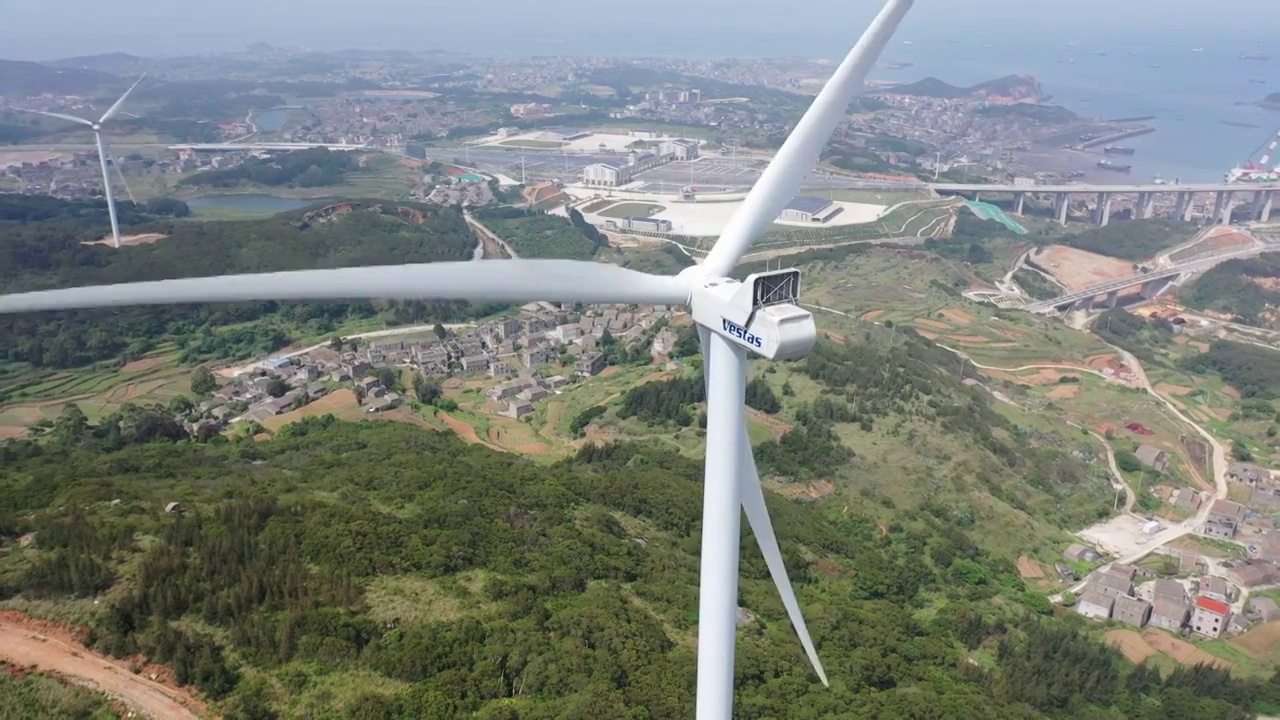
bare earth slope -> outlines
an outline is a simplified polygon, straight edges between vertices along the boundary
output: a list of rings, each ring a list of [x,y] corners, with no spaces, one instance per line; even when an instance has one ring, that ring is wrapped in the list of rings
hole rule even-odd
[[[154,718],[198,718],[197,714],[183,703],[192,701],[184,693],[130,672],[128,668],[92,652],[62,632],[40,628],[19,613],[0,612],[0,659],[22,667],[34,666],[44,672],[62,676],[121,700],[134,709]]]

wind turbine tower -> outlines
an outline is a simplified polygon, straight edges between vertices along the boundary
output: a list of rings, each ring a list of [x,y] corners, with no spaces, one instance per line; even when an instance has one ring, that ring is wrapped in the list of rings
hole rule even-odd
[[[24,109],[22,111],[60,119],[86,126],[93,130],[102,173],[104,194],[106,198],[112,233],[113,245],[117,249],[122,245],[114,199],[112,194],[107,150],[101,132],[103,124],[116,115],[129,95],[146,76],[144,72],[96,122],[68,114]]]

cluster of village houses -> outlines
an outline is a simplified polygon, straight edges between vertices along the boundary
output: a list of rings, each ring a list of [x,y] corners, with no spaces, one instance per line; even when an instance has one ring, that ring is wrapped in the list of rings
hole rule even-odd
[[[463,330],[447,331],[444,337],[414,340],[369,340],[367,344],[344,343],[344,348],[322,347],[294,357],[269,359],[236,377],[199,406],[203,418],[187,425],[194,434],[207,425],[214,429],[239,420],[261,421],[287,412],[343,387],[353,388],[368,414],[400,406],[402,398],[378,379],[377,370],[388,367],[411,367],[426,375],[444,377],[490,377],[506,380],[487,390],[489,400],[506,404],[499,414],[519,418],[534,412],[532,403],[568,385],[569,379],[561,375],[539,376],[537,369],[571,355],[573,376],[591,377],[607,368],[607,357],[599,350],[606,331],[631,352],[648,342],[652,358],[663,359],[671,353],[677,341],[676,329],[664,323],[674,318],[668,306],[599,306],[577,314],[551,303],[533,303],[523,306],[518,313]],[[269,389],[283,379],[291,388],[279,397],[270,396]]]
[[[1235,463],[1228,468],[1227,480],[1249,499],[1243,504],[1185,488],[1173,492],[1173,504],[1198,511],[1206,500],[1212,503],[1198,532],[1204,536],[1242,545],[1245,557],[1209,562],[1187,551],[1177,555],[1181,579],[1160,579],[1149,569],[1116,563],[1091,573],[1074,609],[1080,614],[1098,620],[1108,619],[1140,628],[1150,625],[1180,634],[1215,639],[1227,633],[1240,633],[1256,623],[1280,619],[1280,606],[1271,598],[1250,594],[1255,589],[1280,585],[1280,533],[1277,529],[1277,516],[1280,512],[1280,485],[1268,469],[1247,463]],[[1095,550],[1074,544],[1063,554],[1070,561],[1093,563],[1101,558]],[[1066,566],[1058,566],[1065,578],[1072,571]]]

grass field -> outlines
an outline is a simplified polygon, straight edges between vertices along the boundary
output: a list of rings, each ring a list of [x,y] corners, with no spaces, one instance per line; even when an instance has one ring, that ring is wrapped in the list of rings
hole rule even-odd
[[[611,205],[601,210],[592,211],[602,216],[613,218],[636,217],[651,217],[667,209],[662,205],[657,204],[624,202]]]

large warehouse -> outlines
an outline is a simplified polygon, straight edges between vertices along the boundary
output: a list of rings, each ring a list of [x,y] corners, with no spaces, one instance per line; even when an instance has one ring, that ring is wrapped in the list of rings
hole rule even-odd
[[[813,223],[825,223],[840,212],[841,208],[829,199],[801,196],[793,199],[780,214],[778,220],[782,222]]]

